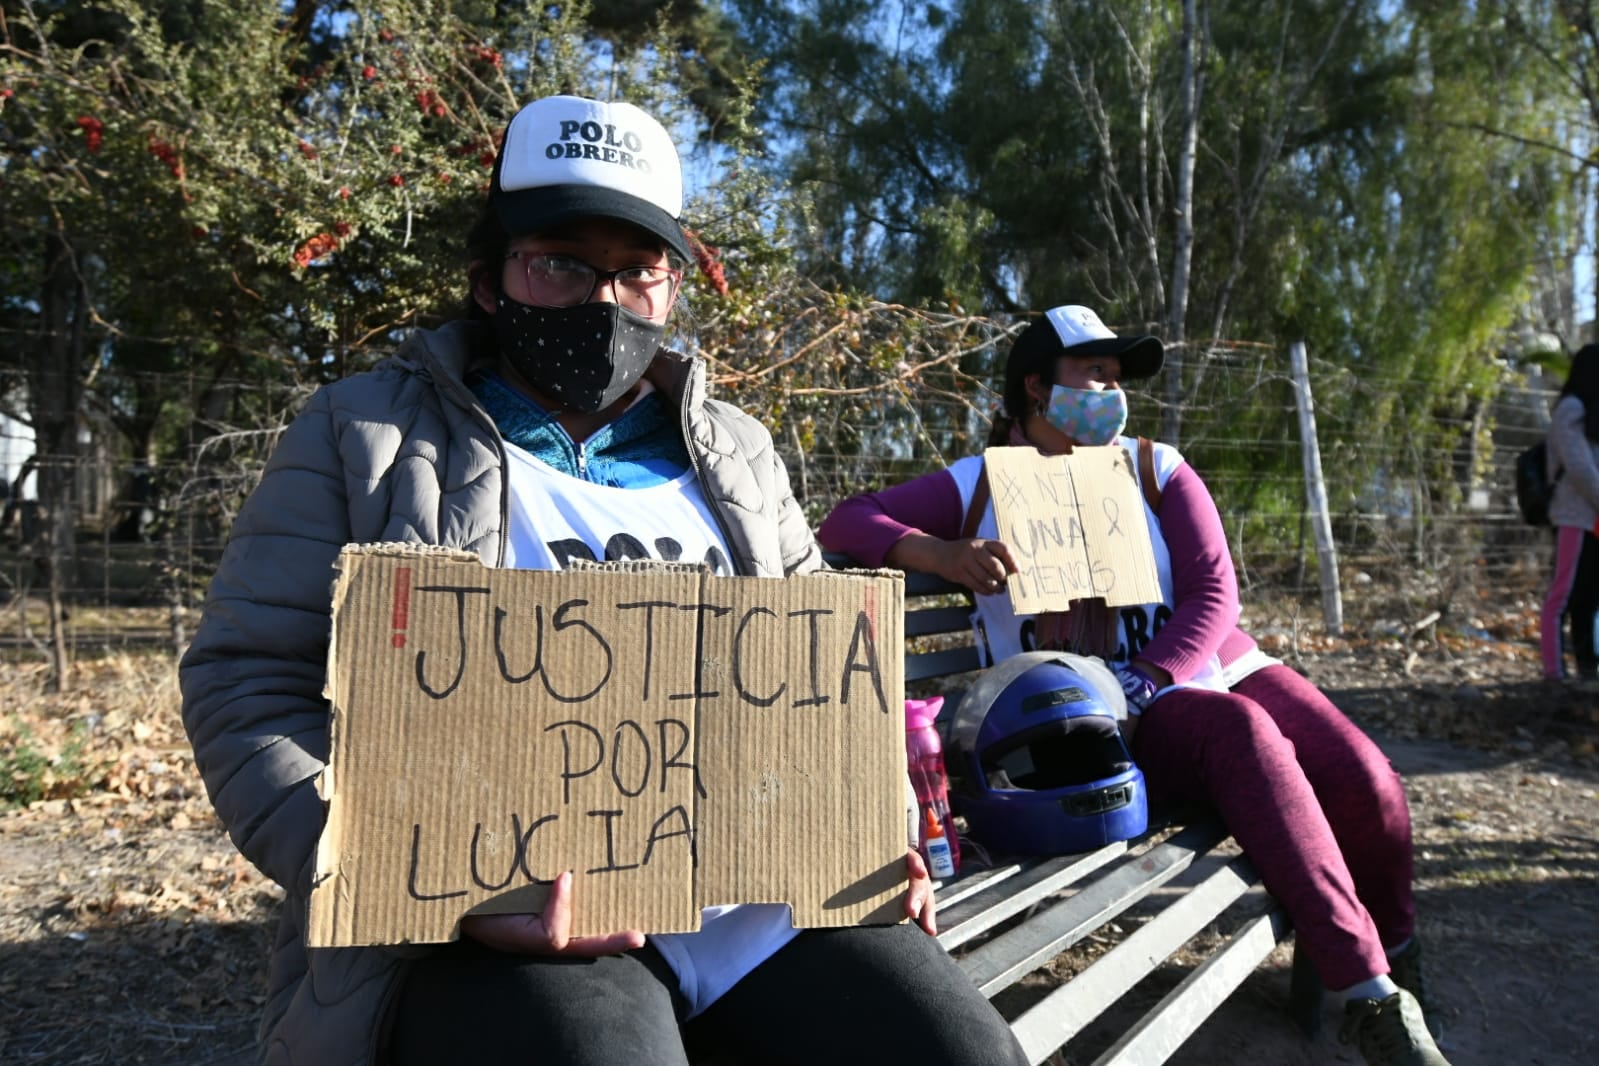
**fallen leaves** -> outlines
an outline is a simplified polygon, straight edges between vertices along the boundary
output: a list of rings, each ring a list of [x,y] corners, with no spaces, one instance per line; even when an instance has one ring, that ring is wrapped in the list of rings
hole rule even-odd
[[[40,695],[39,677],[25,667],[6,671],[0,690],[0,742],[28,730],[42,751],[63,749],[70,738],[80,739],[87,789],[80,794],[45,798],[0,814],[0,943],[6,946],[1,992],[15,1021],[3,1038],[7,1061],[188,1061],[201,1049],[248,1045],[262,995],[271,916],[283,894],[233,850],[205,798],[178,715],[175,663],[166,656],[129,657],[83,663],[78,691],[68,696]],[[114,1052],[89,1018],[104,1018],[113,1007],[134,1019],[118,1028],[121,1047]]]
[[[281,891],[235,852],[209,806],[179,719],[175,663],[164,656],[122,656],[84,663],[78,690],[69,696],[41,696],[44,671],[23,663],[0,673],[0,752],[26,729],[52,758],[79,738],[87,788],[73,795],[50,795],[0,814],[0,999],[6,1006],[0,1049],[5,1061],[148,1062],[203,1061],[249,1047],[265,990],[265,965]],[[1388,737],[1439,739],[1492,755],[1488,769],[1406,775],[1415,815],[1417,869],[1428,898],[1424,921],[1441,950],[1450,931],[1487,930],[1496,942],[1533,937],[1530,892],[1547,889],[1540,906],[1554,907],[1564,893],[1591,892],[1599,798],[1591,785],[1599,744],[1599,699],[1539,681],[1536,595],[1501,593],[1471,601],[1464,621],[1450,611],[1416,633],[1406,623],[1427,617],[1433,606],[1384,609],[1363,619],[1352,605],[1342,637],[1303,622],[1293,604],[1252,605],[1246,627],[1267,651],[1303,671],[1364,727]],[[1039,978],[1058,982],[1086,962],[1081,954],[1057,959]],[[1482,892],[1516,892],[1516,904],[1480,914]]]

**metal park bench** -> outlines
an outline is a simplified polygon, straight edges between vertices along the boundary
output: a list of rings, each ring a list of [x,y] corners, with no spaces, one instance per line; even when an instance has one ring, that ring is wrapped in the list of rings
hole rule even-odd
[[[1094,1061],[1096,1066],[1151,1066],[1165,1062],[1291,932],[1285,913],[1259,886],[1259,877],[1212,815],[1152,820],[1142,836],[1082,854],[995,862],[981,869],[964,847],[962,874],[938,886],[939,941],[990,1000],[1077,946],[1110,947],[1074,976],[1050,989],[1010,1022],[1031,1063],[1044,1063],[1075,1040],[1095,1020],[1180,952],[1198,963]],[[929,575],[906,575],[905,681],[911,691],[979,669],[964,590]],[[1291,997],[1291,1014],[1308,1034],[1320,1027],[1320,988],[1310,967],[1295,955]],[[831,566],[852,566],[846,557],[828,556]]]

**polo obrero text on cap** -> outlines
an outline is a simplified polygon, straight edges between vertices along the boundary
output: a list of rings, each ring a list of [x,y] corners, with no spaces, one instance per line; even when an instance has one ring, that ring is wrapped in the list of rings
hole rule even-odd
[[[561,122],[557,141],[545,146],[545,156],[550,159],[592,159],[650,172],[649,160],[640,155],[644,148],[643,138],[634,130],[618,131],[616,124],[569,119]]]

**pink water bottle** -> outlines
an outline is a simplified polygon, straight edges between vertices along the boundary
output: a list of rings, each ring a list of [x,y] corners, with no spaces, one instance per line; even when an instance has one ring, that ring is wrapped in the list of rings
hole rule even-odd
[[[959,846],[948,803],[948,780],[943,759],[942,744],[934,722],[944,703],[942,695],[925,699],[909,699],[905,700],[907,757],[909,773],[920,811],[917,821],[920,826],[919,845],[935,878],[953,876],[959,865]],[[943,841],[947,845],[948,857],[944,856],[945,847],[937,841],[938,833],[929,834],[929,811],[935,829],[941,829]],[[930,849],[930,834],[934,839]]]

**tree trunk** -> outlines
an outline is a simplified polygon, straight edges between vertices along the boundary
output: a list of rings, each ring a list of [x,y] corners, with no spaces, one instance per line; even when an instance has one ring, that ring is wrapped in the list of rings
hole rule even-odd
[[[67,241],[58,233],[46,238],[39,338],[32,348],[27,385],[38,459],[39,502],[44,515],[35,557],[44,571],[49,611],[51,671],[48,686],[55,691],[70,690],[72,678],[71,651],[67,633],[68,583],[73,572],[76,517],[77,424],[83,353],[85,348],[88,293],[81,267]]]
[[[1596,252],[1595,259],[1599,263],[1599,170],[1590,167],[1588,185],[1589,195],[1589,203],[1593,213]],[[1595,300],[1593,318],[1599,321],[1599,269],[1596,269],[1593,281]],[[1599,341],[1599,328],[1591,331],[1587,341]],[[1573,318],[1574,324],[1582,317],[1574,308]]]
[[[167,607],[169,639],[174,656],[180,657],[187,649],[185,584],[189,574],[178,560],[174,532],[169,518],[163,524],[163,531],[160,541],[159,567],[162,587]]]
[[[1319,451],[1305,344],[1296,340],[1289,346],[1299,419],[1308,516],[1314,536],[1317,550],[1324,623],[1328,634],[1337,636],[1342,634],[1342,613],[1336,551],[1331,529],[1329,508]]]
[[[1174,206],[1175,228],[1172,273],[1165,330],[1168,347],[1165,371],[1165,401],[1161,432],[1162,439],[1173,446],[1180,444],[1186,335],[1185,325],[1194,234],[1193,205],[1193,184],[1197,146],[1198,90],[1195,59],[1196,37],[1198,32],[1194,0],[1184,0],[1181,42],[1182,71],[1179,98],[1182,125],[1180,135]]]

